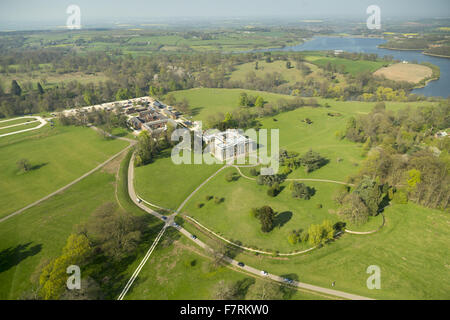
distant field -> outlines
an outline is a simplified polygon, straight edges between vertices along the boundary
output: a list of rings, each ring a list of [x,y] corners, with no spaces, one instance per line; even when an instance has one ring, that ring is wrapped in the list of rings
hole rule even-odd
[[[1,191],[0,196],[0,217],[13,212],[49,194],[77,178],[122,149],[127,146],[127,142],[118,140],[106,140],[92,129],[77,127],[66,127],[57,125],[53,128],[47,126],[35,131],[0,138],[0,187]],[[15,163],[22,159],[28,159],[33,169],[25,173],[20,171]]]
[[[383,76],[390,80],[399,81],[405,81],[413,83],[419,83],[422,79],[428,78],[432,76],[432,68],[423,65],[413,64],[407,63],[409,64],[398,63],[378,70],[373,75],[379,76]]]
[[[0,129],[5,127],[14,125],[18,124],[25,123],[32,121],[35,121],[35,119],[27,118],[20,118],[13,120],[5,121],[9,119],[4,119],[0,118]]]
[[[101,73],[95,74],[85,74],[80,72],[61,74],[47,72],[45,70],[41,71],[34,71],[30,73],[18,73],[2,74],[0,78],[1,84],[6,91],[10,91],[11,81],[15,79],[24,90],[23,84],[27,82],[31,82],[34,89],[36,90],[37,82],[40,82],[44,89],[46,88],[55,86],[59,83],[73,81],[75,80],[84,84],[91,82],[95,83],[108,80],[108,77],[107,77]]]
[[[255,62],[246,63],[241,65],[237,66],[235,71],[233,71],[230,77],[230,80],[241,81],[245,81],[247,76],[249,72],[254,72],[257,78],[261,78],[270,73],[276,72],[280,73],[285,81],[290,84],[294,84],[297,82],[305,80],[300,71],[295,66],[295,62],[291,61],[292,67],[289,69],[286,68],[286,61],[278,60],[270,63],[260,60],[258,63],[258,70],[255,69]],[[315,76],[318,70],[318,67],[314,65],[309,63],[305,63],[312,71],[311,76]]]
[[[268,102],[275,102],[280,99],[292,98],[289,96],[265,92],[240,89],[222,89],[200,88],[195,89],[176,91],[172,94],[179,100],[186,98],[190,104],[194,114],[193,119],[198,120],[207,121],[208,116],[216,114],[220,112],[224,114],[232,111],[238,108],[239,97],[242,92],[246,92],[250,95],[256,96],[258,95],[264,98]]]

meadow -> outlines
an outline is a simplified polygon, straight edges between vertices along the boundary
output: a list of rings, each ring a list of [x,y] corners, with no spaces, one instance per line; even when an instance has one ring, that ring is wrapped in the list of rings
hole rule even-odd
[[[57,190],[95,167],[127,146],[127,142],[119,140],[105,139],[93,130],[80,127],[67,127],[56,124],[53,128],[48,125],[40,129],[33,131],[0,138],[0,165],[2,169],[0,173],[0,187],[2,191],[0,195],[0,217],[5,216]],[[28,172],[21,171],[16,163],[22,159],[27,159],[31,167]]]
[[[121,291],[150,246],[154,238],[161,228],[162,223],[135,206],[129,198],[127,188],[127,172],[130,153],[112,161],[108,165],[61,193],[38,205],[0,224],[0,295],[0,299],[18,299],[25,292],[33,288],[30,279],[40,261],[58,256],[69,235],[77,230],[77,226],[85,222],[98,207],[108,202],[115,203],[124,210],[134,215],[146,217],[148,222],[148,230],[134,257],[123,262],[113,268],[107,276],[112,279],[105,285],[107,289],[105,293],[107,299],[115,299]],[[98,266],[94,265],[85,270],[89,274],[98,272]],[[97,274],[97,278],[101,276]]]
[[[371,235],[354,235],[346,234],[337,240],[319,249],[300,256],[291,257],[287,260],[269,258],[240,253],[236,258],[250,265],[278,274],[291,273],[293,277],[305,282],[330,288],[331,282],[336,281],[336,289],[379,299],[450,299],[450,288],[448,281],[449,266],[447,257],[449,256],[448,241],[449,236],[448,225],[450,221],[448,216],[441,211],[428,209],[412,204],[391,206],[385,209],[386,225],[378,232]],[[366,271],[370,265],[378,265],[381,270],[381,290],[371,290],[367,288],[366,281],[369,276]]]
[[[387,64],[383,61],[376,61],[356,60],[357,61],[335,57],[306,56],[306,59],[308,61],[319,66],[324,67],[330,64],[338,67],[342,66],[344,68],[344,72],[352,75],[356,75],[363,72],[373,72],[377,70]]]

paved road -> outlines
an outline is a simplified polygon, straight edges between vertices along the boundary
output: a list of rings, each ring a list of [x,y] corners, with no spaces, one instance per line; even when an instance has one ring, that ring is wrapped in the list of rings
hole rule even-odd
[[[292,281],[291,285],[295,287],[301,288],[320,293],[352,300],[373,300],[373,299],[366,297],[331,289],[321,287],[297,281]],[[128,170],[128,188],[129,196],[135,204],[145,211],[162,220],[162,215],[149,208],[137,199],[134,187],[134,154],[132,155]],[[197,238],[194,239],[193,235],[181,226],[175,225],[173,220],[176,214],[176,213],[169,217],[168,216],[163,228],[160,232],[161,236],[165,229],[170,226],[174,227],[196,244],[206,250],[213,252],[213,249]],[[161,237],[158,235],[148,252],[136,270],[124,289],[124,290],[117,300],[122,300],[135,279],[136,279],[143,266],[150,256]],[[262,277],[261,270],[246,265],[241,267],[237,264],[240,262],[225,256],[225,260],[230,264],[247,272]],[[227,166],[224,166],[206,180],[187,197],[189,198],[181,204],[177,211],[178,212],[193,195],[207,182]],[[265,277],[280,283],[287,284],[283,278],[272,274],[267,274]]]
[[[136,142],[136,141],[129,139],[118,137],[113,137],[115,138],[123,140],[130,142],[130,145],[116,154],[111,157],[96,167],[75,180],[59,189],[52,193],[32,203],[23,208],[0,219],[0,224],[8,219],[13,217],[45,201],[59,193],[60,193],[92,174],[104,166],[124,152],[133,146]],[[98,128],[92,127],[95,130],[99,130]]]

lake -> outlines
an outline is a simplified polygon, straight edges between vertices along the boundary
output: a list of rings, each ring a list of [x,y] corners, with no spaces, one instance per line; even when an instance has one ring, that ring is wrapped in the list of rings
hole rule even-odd
[[[273,49],[268,51],[310,51],[333,50],[343,50],[349,52],[376,53],[380,57],[387,55],[393,56],[394,59],[401,60],[423,62],[428,62],[440,67],[440,80],[429,82],[426,87],[415,89],[411,92],[418,94],[422,94],[426,96],[435,96],[448,97],[450,94],[450,59],[430,56],[422,54],[421,51],[406,51],[382,49],[377,47],[378,45],[387,42],[383,39],[371,38],[326,37],[314,37],[313,39],[296,46],[286,47],[282,49]]]

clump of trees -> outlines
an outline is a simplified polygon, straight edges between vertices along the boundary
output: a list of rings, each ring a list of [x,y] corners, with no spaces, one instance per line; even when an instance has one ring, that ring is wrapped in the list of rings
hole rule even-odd
[[[325,220],[320,224],[312,224],[308,229],[308,241],[311,245],[316,246],[322,246],[326,244],[326,243],[334,238],[334,232],[335,232],[332,224],[330,220]]]
[[[370,216],[375,216],[379,214],[389,201],[388,190],[389,188],[387,184],[381,184],[376,180],[369,177],[363,177],[359,183],[353,191],[346,189],[341,190],[335,199],[341,206],[337,213],[357,225],[365,224]]]
[[[82,271],[88,268],[96,268],[99,274],[104,274],[108,268],[114,269],[126,259],[134,254],[143,237],[143,233],[146,227],[144,218],[133,216],[121,210],[111,203],[105,203],[96,210],[88,221],[78,226],[76,232],[69,236],[60,256],[50,260],[43,260],[36,269],[31,278],[35,288],[32,295],[26,298],[51,300],[60,299],[99,299],[104,297],[100,284],[93,277],[98,276],[89,272],[89,276],[82,276],[81,282],[83,291],[75,293],[67,289],[66,284],[68,277],[67,268],[72,265],[78,265]]]
[[[410,201],[432,208],[447,209],[450,198],[450,177],[447,169],[450,163],[450,144],[449,139],[440,139],[435,137],[436,132],[450,127],[450,120],[448,116],[450,112],[450,104],[448,100],[433,106],[401,109],[396,113],[386,110],[383,104],[378,104],[370,114],[351,119],[348,125],[345,137],[350,140],[364,143],[364,148],[368,155],[359,173],[353,180],[360,181],[366,176],[380,184],[385,184],[391,189],[389,198],[402,203]],[[361,207],[355,197],[351,202],[353,207]]]
[[[292,197],[294,198],[308,200],[315,194],[315,189],[305,185],[304,183],[294,182],[293,181],[290,185],[290,189],[292,192]]]

